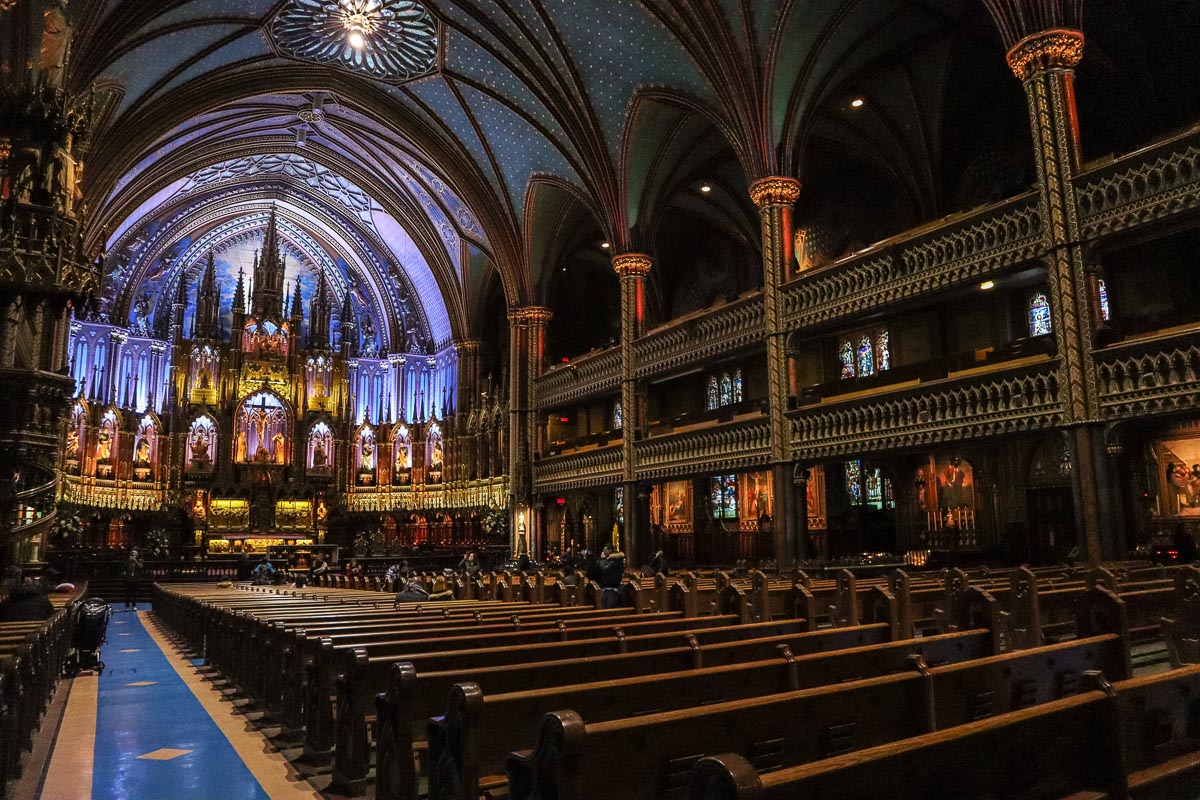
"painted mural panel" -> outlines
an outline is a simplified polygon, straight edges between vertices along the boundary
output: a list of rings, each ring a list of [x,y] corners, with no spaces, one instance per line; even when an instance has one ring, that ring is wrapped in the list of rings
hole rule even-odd
[[[1163,440],[1159,444],[1159,461],[1162,471],[1161,476],[1163,505],[1162,512],[1163,516],[1200,517],[1200,437],[1189,437]]]

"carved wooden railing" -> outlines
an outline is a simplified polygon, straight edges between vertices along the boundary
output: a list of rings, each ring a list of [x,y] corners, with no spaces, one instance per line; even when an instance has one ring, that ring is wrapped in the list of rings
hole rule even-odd
[[[381,512],[415,510],[437,510],[493,507],[507,503],[509,491],[507,475],[492,478],[463,481],[453,481],[440,484],[384,485],[365,487],[352,487],[345,495],[346,506],[349,510],[357,512]]]
[[[781,299],[786,329],[795,330],[826,324],[911,298],[924,292],[977,282],[1000,270],[1035,258],[1042,246],[1043,236],[1037,193],[1030,192],[950,221],[940,221],[874,246],[868,250],[823,267],[807,271],[784,286]]]
[[[1191,410],[1200,407],[1200,328],[1116,344],[1095,353],[1097,380],[1103,414],[1107,417],[1121,418]]]
[[[1061,422],[1062,412],[1055,359],[963,377],[951,378],[838,402],[831,402],[792,411],[793,454],[797,460],[844,456],[1046,428]]]
[[[535,490],[541,493],[552,493],[617,483],[622,477],[622,447],[619,439],[615,444],[600,448],[590,449],[542,459],[534,462],[533,470]]]
[[[636,442],[637,471],[638,479],[645,480],[675,476],[692,472],[709,471],[716,468],[733,470],[767,465],[770,453],[768,423],[765,417],[712,425],[644,439]]]
[[[1091,239],[1200,209],[1200,128],[1194,128],[1185,133],[1126,155],[1081,174],[1075,181],[1083,238]]]
[[[585,355],[566,364],[556,366],[537,378],[534,385],[535,405],[542,410],[571,403],[618,391],[620,379],[620,349],[615,347]]]
[[[61,215],[51,208],[10,203],[0,210],[0,284],[11,286],[26,286],[45,292],[62,291],[80,296],[99,291],[99,272],[95,264],[84,252],[80,224],[73,219]]]
[[[691,317],[678,320],[637,340],[634,345],[637,378],[645,378],[690,364],[703,362],[763,341],[764,312],[762,293],[758,293]]]

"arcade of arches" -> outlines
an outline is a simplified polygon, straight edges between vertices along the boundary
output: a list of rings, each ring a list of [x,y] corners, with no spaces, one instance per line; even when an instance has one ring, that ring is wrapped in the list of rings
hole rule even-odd
[[[272,547],[292,559],[339,547],[360,555],[487,550],[499,561],[616,543],[640,564],[661,549],[672,564],[800,563],[884,553],[917,566],[941,557],[1005,563],[1112,560],[1200,526],[1200,55],[1200,21],[1189,2],[954,0],[706,5],[660,0],[563,3],[385,0],[371,4],[244,0],[218,10],[202,0],[12,0],[0,3],[0,368],[7,400],[0,412],[0,533],[5,563],[38,563],[58,552],[96,560],[137,545],[188,562]],[[347,13],[345,30],[320,15]]]

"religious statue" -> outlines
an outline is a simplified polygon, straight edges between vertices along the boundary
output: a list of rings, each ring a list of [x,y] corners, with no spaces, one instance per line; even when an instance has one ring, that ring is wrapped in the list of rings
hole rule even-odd
[[[361,454],[360,467],[362,471],[372,471],[374,468],[374,446],[370,439],[363,439],[361,446]]]
[[[318,526],[323,525],[327,519],[328,513],[327,507],[323,498],[318,500],[316,511],[316,518]]]
[[[101,430],[98,436],[97,449],[97,460],[102,461],[106,461],[111,458],[112,438],[112,434],[107,430]]]
[[[315,443],[312,456],[312,464],[313,468],[325,468],[328,464],[328,456],[321,440],[319,438]]]
[[[315,399],[319,400],[324,398],[326,394],[324,380],[323,378],[319,378],[314,381],[313,395]]]
[[[405,470],[410,468],[410,449],[408,444],[404,443],[397,443],[396,448],[396,466],[397,470]]]
[[[256,444],[255,460],[262,461],[266,461],[269,454],[266,449],[266,438],[265,433],[267,420],[265,412],[252,415],[252,422],[255,426],[256,440]]]
[[[440,469],[443,465],[443,461],[444,455],[442,442],[439,440],[434,442],[432,450],[431,463],[431,468],[436,469]]]
[[[72,429],[67,432],[66,441],[66,455],[70,458],[78,457],[79,451],[79,436],[77,430]]]
[[[235,463],[244,463],[248,461],[248,452],[247,433],[243,430],[238,432],[235,448]]]
[[[211,388],[211,375],[209,370],[206,368],[200,372],[199,379],[199,389],[203,390],[207,390]]]
[[[276,464],[286,464],[286,447],[285,438],[282,433],[277,431],[272,438],[272,450]]]
[[[150,464],[151,448],[148,438],[142,436],[135,450],[135,463],[141,465],[146,465]]]
[[[193,463],[206,463],[210,460],[209,455],[209,443],[208,438],[204,430],[198,429],[193,434],[190,445],[191,449],[191,458]]]

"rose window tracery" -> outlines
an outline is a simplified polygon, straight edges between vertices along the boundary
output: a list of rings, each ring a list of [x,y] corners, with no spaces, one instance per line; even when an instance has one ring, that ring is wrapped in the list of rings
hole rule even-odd
[[[389,83],[400,83],[428,74],[437,67],[440,40],[437,20],[423,4],[414,0],[288,0],[268,26],[272,40],[285,55],[351,70]]]

